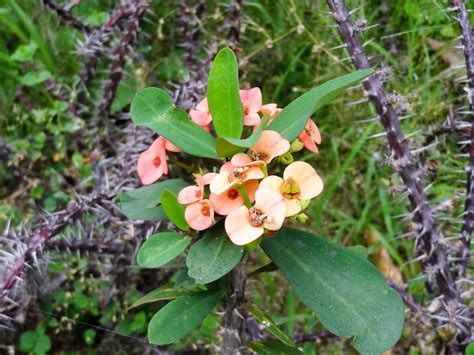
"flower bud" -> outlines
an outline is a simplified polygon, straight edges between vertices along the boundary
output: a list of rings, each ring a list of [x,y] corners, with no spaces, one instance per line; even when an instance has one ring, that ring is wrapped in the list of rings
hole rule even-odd
[[[307,222],[306,221],[310,218],[304,213],[300,213],[296,215],[295,218],[298,222],[303,224]]]
[[[292,154],[289,152],[288,152],[283,155],[279,157],[279,161],[284,164],[287,165],[291,164],[294,160]]]
[[[311,201],[312,200],[308,199],[306,200],[300,200],[301,211],[304,211],[309,205]]]
[[[296,138],[291,144],[290,147],[290,153],[297,152],[303,149],[304,146],[300,139]]]

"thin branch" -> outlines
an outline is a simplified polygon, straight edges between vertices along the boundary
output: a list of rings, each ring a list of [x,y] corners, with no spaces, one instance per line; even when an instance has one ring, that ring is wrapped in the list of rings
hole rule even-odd
[[[70,24],[77,29],[81,31],[89,32],[93,29],[90,26],[83,23],[72,15],[70,12],[52,0],[43,0],[44,5],[55,11],[60,19],[62,21],[66,24]]]
[[[106,117],[109,115],[109,111],[117,92],[118,86],[122,78],[126,57],[136,37],[136,34],[139,28],[140,21],[147,7],[147,1],[140,1],[131,12],[131,15],[121,39],[113,51],[114,60],[111,65],[109,77],[104,86],[103,97],[98,106],[99,116]]]

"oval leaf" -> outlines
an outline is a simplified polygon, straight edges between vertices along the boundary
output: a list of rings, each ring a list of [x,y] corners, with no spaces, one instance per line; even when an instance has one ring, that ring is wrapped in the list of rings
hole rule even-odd
[[[175,226],[185,231],[189,231],[189,227],[185,219],[185,207],[178,202],[177,196],[169,191],[167,190],[163,192],[161,201],[163,209],[168,218],[175,224]]]
[[[373,69],[367,69],[354,72],[331,80],[323,84],[300,96],[293,101],[273,120],[268,129],[277,131],[287,139],[291,141],[298,137],[298,136],[304,128],[311,115],[320,108],[329,103],[351,86],[355,85],[373,73]]]
[[[207,96],[209,109],[213,119],[214,127],[219,137],[240,138],[243,130],[243,107],[240,99],[239,92],[238,63],[233,51],[229,48],[224,48],[218,52],[211,68],[207,85]]]
[[[131,116],[136,125],[143,125],[169,140],[178,147],[193,155],[203,157],[217,158],[215,147],[215,140],[210,134],[201,127],[192,121],[185,112],[174,107],[171,99],[166,92],[157,88],[152,87],[141,90],[134,97],[131,107]]]
[[[238,246],[232,243],[224,232],[223,224],[222,223],[205,233],[204,237],[191,246],[189,251],[186,262],[188,269],[188,275],[196,280],[197,283],[205,284],[216,280],[223,276],[233,269],[237,265],[241,258],[244,250],[243,246]]]
[[[222,296],[221,292],[215,290],[213,291],[200,292],[185,295],[169,303],[153,316],[148,327],[148,338],[151,343],[159,345],[170,344],[183,337],[199,325],[206,316],[217,304]]]
[[[177,298],[182,296],[190,292],[186,290],[173,288],[173,285],[168,284],[155,289],[137,300],[129,307],[129,309],[137,307],[146,304],[165,300],[169,300]]]
[[[261,245],[265,252],[285,275],[303,302],[315,312],[325,327],[334,334],[345,337],[354,337],[354,346],[360,353],[381,353],[395,345],[401,334],[404,318],[404,307],[398,294],[388,286],[379,271],[368,261],[351,251],[305,232],[285,227],[275,238],[264,238]]]
[[[187,182],[181,179],[170,179],[159,182],[153,184],[148,186],[141,187],[137,189],[125,191],[125,194],[134,199],[141,200],[143,205],[148,208],[157,206],[161,202],[161,198],[164,191],[167,190],[177,194],[180,190],[189,185]]]
[[[121,212],[128,218],[135,220],[162,220],[167,218],[161,206],[151,207],[146,207],[141,199],[136,199],[130,196],[127,192],[123,192],[120,196]]]
[[[140,266],[144,268],[157,268],[167,263],[172,260],[185,250],[191,241],[190,237],[185,236],[175,233],[170,233],[166,232],[164,233],[159,233],[151,236],[141,247],[137,256],[137,261]]]

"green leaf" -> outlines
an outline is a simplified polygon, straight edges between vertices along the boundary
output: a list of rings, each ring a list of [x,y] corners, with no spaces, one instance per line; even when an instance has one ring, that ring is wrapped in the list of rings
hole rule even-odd
[[[247,309],[255,318],[258,322],[265,326],[265,330],[274,336],[280,341],[286,345],[293,347],[295,346],[295,344],[292,339],[291,339],[268,317],[263,313],[260,309],[253,305],[247,305]]]
[[[165,190],[162,195],[161,203],[164,211],[167,216],[172,223],[177,227],[185,231],[189,231],[189,227],[185,219],[185,206],[179,203],[176,195],[169,191]]]
[[[122,213],[130,219],[145,220],[163,220],[166,216],[164,211],[161,206],[156,207],[161,201],[162,194],[164,190],[168,190],[172,192],[177,193],[183,188],[189,184],[181,179],[170,179],[147,186],[136,189],[123,192],[120,197]]]
[[[203,157],[217,158],[217,154],[215,150],[215,139],[205,130],[191,120],[185,112],[174,107],[171,99],[165,91],[152,87],[141,90],[134,97],[131,107],[131,116],[136,125],[143,125],[169,140],[178,147],[193,155]]]
[[[20,341],[20,349],[24,351],[30,351],[36,354],[44,354],[51,349],[51,343],[49,337],[45,334],[40,332],[30,331],[26,331],[21,334]]]
[[[34,71],[30,71],[20,78],[20,81],[23,85],[28,86],[33,86],[41,83],[47,80],[52,76],[50,72],[46,70],[43,70],[38,72]]]
[[[213,123],[218,136],[230,138],[240,138],[243,130],[243,119],[244,115],[243,108],[240,98],[239,93],[238,62],[233,52],[230,48],[224,48],[218,52],[211,68],[207,85],[207,96],[209,109],[213,119]]]
[[[150,207],[146,207],[141,199],[135,199],[129,196],[130,195],[126,192],[120,194],[121,209],[123,214],[128,218],[135,220],[162,220],[166,218],[166,215],[163,210],[162,206]]]
[[[30,42],[29,44],[25,45],[20,45],[16,50],[11,56],[11,59],[15,61],[22,62],[27,62],[32,60],[33,56],[36,51],[38,47],[38,45],[34,42]]]
[[[294,347],[288,346],[277,341],[271,340],[264,340],[260,341],[254,341],[248,344],[247,343],[247,348],[259,355],[276,355],[274,354],[283,355],[295,355],[302,354],[302,351]]]
[[[217,154],[221,157],[229,157],[235,154],[243,151],[255,145],[259,140],[261,136],[263,129],[267,127],[269,116],[267,115],[262,119],[261,123],[255,131],[249,137],[244,139],[232,138],[228,138],[218,137],[216,141],[216,146]]]
[[[360,353],[380,353],[394,346],[402,333],[404,318],[404,307],[398,294],[387,285],[382,275],[370,262],[351,251],[305,232],[285,227],[275,238],[264,238],[261,245],[265,252],[284,274],[303,302],[314,311],[324,326],[334,334],[345,337],[354,337],[354,346]]]
[[[136,189],[126,191],[125,193],[132,198],[142,200],[143,206],[148,207],[155,207],[161,202],[161,198],[164,191],[167,190],[177,194],[180,190],[189,185],[187,182],[181,179],[171,179],[159,182],[154,184]]]
[[[309,117],[320,108],[329,103],[351,86],[353,86],[373,73],[373,69],[367,69],[358,71],[330,80],[295,99],[274,119],[267,129],[277,131],[290,141],[295,140],[304,128]]]
[[[217,290],[203,292],[193,293],[181,297],[169,303],[153,316],[148,327],[148,338],[150,343],[160,345],[170,344],[183,337],[198,326],[206,316],[217,304],[223,293]]]
[[[137,300],[129,307],[129,309],[134,308],[140,306],[144,304],[156,302],[166,300],[171,300],[182,296],[188,293],[189,291],[181,289],[177,289],[173,288],[171,284],[167,284],[155,289]]]
[[[153,235],[141,246],[137,256],[137,261],[140,266],[144,268],[157,268],[167,263],[172,260],[185,250],[191,241],[190,237],[185,236],[175,233],[164,232]]]
[[[188,268],[188,275],[193,278],[196,279],[197,283],[206,284],[216,280],[223,276],[233,269],[237,265],[241,258],[243,253],[244,247],[235,245],[230,241],[225,232],[222,222],[209,231],[205,233],[204,237],[191,246],[186,260],[186,264]]]
[[[469,343],[471,344],[468,344],[465,350],[465,355],[474,355],[474,343]]]

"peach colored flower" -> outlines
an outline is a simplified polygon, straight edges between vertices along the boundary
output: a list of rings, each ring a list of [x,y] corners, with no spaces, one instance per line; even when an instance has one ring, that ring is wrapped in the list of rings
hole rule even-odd
[[[210,182],[217,174],[213,173],[209,173],[204,175],[198,174],[196,176],[196,181],[197,185],[185,187],[178,193],[178,203],[187,205],[185,212],[185,219],[192,228],[199,231],[209,228],[214,221],[214,208],[212,204],[208,199],[204,199],[204,186],[209,184]]]
[[[276,157],[284,154],[289,151],[290,147],[290,143],[281,135],[278,132],[270,130],[264,130],[261,136],[259,141],[254,146],[249,149],[249,152],[254,160],[259,161],[263,161],[267,164],[271,162],[272,159]]]
[[[298,137],[306,148],[311,151],[316,153],[319,151],[317,145],[321,143],[321,136],[318,127],[312,119],[308,119],[307,123],[304,129]]]
[[[190,116],[192,120],[193,121],[197,124],[203,127],[208,127],[211,122],[212,122],[212,118],[211,114],[209,110],[207,98],[204,98],[203,100],[199,102],[195,109],[194,109],[190,111]]]
[[[171,142],[169,140],[165,139],[165,149],[168,151],[177,153],[182,152],[182,149],[181,149],[176,146]]]
[[[240,98],[244,111],[244,125],[251,126],[257,126],[260,122],[261,119],[258,113],[261,108],[262,104],[262,94],[260,88],[256,87],[246,90],[239,90]]]
[[[138,174],[142,184],[147,185],[151,184],[160,179],[164,175],[168,175],[168,169],[166,152],[165,145],[165,139],[162,137],[158,137],[147,150],[141,153],[138,160],[137,169]]]
[[[214,209],[212,203],[207,199],[202,199],[188,205],[185,210],[185,219],[189,226],[195,230],[200,231],[204,230],[208,228],[213,224],[214,220]]]
[[[269,103],[271,104],[267,104],[263,105],[260,109],[260,112],[264,115],[269,115],[269,124],[272,122],[283,109],[277,107],[277,104],[273,103]]]
[[[242,206],[230,213],[225,220],[225,227],[227,234],[233,243],[239,245],[245,245],[259,238],[264,233],[265,229],[272,231],[278,230],[282,227],[285,217],[286,205],[283,199],[282,195],[273,190],[265,189],[259,189],[256,193],[254,207],[249,209],[245,206]]]
[[[231,161],[223,164],[218,175],[211,180],[210,187],[211,193],[219,195],[230,189],[232,187],[238,184],[241,184],[247,181],[260,179],[264,177],[264,172],[258,167],[266,164],[262,161],[253,161],[246,153],[238,153],[232,157]]]
[[[322,180],[313,167],[305,162],[299,161],[291,164],[286,168],[283,174],[283,179],[277,176],[270,176],[262,180],[258,189],[270,189],[279,192],[282,196],[286,204],[286,217],[298,214],[301,210],[301,204],[300,200],[308,200],[314,198],[322,192],[324,185]]]
[[[221,215],[227,215],[238,208],[244,205],[244,201],[242,197],[237,189],[232,187],[226,191],[218,195],[217,194],[211,193],[209,198],[213,205],[216,212]],[[254,180],[248,180],[243,185],[249,198],[252,203],[255,199],[255,193],[258,187],[258,181]]]
[[[196,176],[196,181],[197,185],[188,186],[184,188],[179,192],[178,197],[178,202],[181,204],[189,204],[195,202],[204,198],[204,186],[209,184],[212,179],[218,174],[214,173],[209,173],[204,175],[198,174]]]

